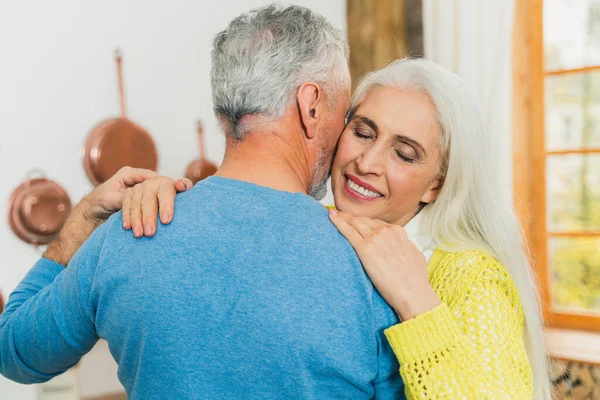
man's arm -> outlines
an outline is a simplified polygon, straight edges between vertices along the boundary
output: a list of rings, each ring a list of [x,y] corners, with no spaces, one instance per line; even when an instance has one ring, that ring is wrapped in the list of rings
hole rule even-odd
[[[406,399],[405,392],[404,383],[399,372],[399,366],[391,348],[388,343],[386,343],[380,338],[383,334],[380,329],[378,333],[379,350],[378,361],[378,367],[379,373],[377,378],[373,383],[375,394],[374,399],[379,400],[395,400]]]
[[[55,248],[58,261],[70,261],[67,268],[53,260],[43,258],[38,261],[11,295],[4,312],[0,317],[0,373],[10,379],[22,383],[36,383],[45,381],[67,370],[77,363],[80,358],[91,349],[98,339],[94,326],[95,312],[94,301],[91,297],[91,290],[107,227],[103,226],[96,230],[70,260],[69,252],[72,246],[68,239],[68,233],[75,229],[74,237],[81,237],[82,233],[76,229],[92,227],[81,224],[76,224],[78,216],[75,209],[71,219],[73,226],[66,226],[57,241]]]
[[[66,267],[76,252],[89,237],[95,229],[105,221],[91,214],[91,199],[87,196],[76,206],[56,237],[49,245],[42,257],[55,262]]]
[[[378,348],[378,375],[373,384],[375,392],[374,400],[395,400],[406,399],[405,392],[404,383],[399,371],[400,367],[391,347],[384,334],[384,329],[399,323],[398,318],[390,308],[386,307],[384,301],[378,295],[374,296],[374,309],[375,313],[374,326],[376,333]]]
[[[96,230],[108,217],[121,208],[125,192],[134,185],[159,177],[154,171],[124,167],[82,200],[74,209],[55,240],[51,243],[41,259],[37,262],[11,295],[3,313],[0,317],[0,373],[10,379],[23,383],[33,383],[45,381],[65,371],[76,363],[96,343],[93,300],[89,296],[106,229],[105,225]],[[173,200],[164,189],[163,198],[167,199],[161,207],[172,216]],[[131,207],[138,207],[136,202]],[[176,187],[170,191],[180,190]]]
[[[32,270],[38,270],[40,265],[46,266],[36,279],[27,279],[32,277],[26,277],[10,296],[10,301],[5,305],[3,316],[8,316],[21,306],[25,302],[51,283],[62,271],[70,261],[75,253],[88,238],[91,234],[103,221],[89,215],[89,206],[88,199],[84,198],[72,211],[57,237],[50,244],[44,253],[43,258],[38,261]]]

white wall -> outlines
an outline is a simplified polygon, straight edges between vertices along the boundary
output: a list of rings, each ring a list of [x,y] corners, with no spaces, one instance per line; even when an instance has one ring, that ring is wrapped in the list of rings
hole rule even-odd
[[[123,48],[125,80],[129,117],[147,128],[156,141],[159,153],[159,172],[171,176],[182,176],[188,161],[197,157],[196,118],[205,120],[209,157],[220,162],[224,150],[222,137],[218,134],[212,111],[209,76],[211,39],[236,15],[267,2],[259,0],[169,1],[116,0],[92,1],[59,0],[49,1],[0,1],[0,208],[5,210],[11,191],[21,183],[30,168],[42,168],[50,178],[63,184],[74,203],[92,189],[83,170],[80,154],[82,145],[90,129],[100,120],[119,114],[113,51],[117,47]],[[6,296],[12,291],[41,253],[12,235],[4,214],[0,223],[0,289]],[[82,365],[82,388],[85,396],[118,387],[114,374],[105,372],[114,368],[106,352],[106,346],[100,346]],[[345,0],[299,0],[294,3],[309,7],[325,16],[337,27],[345,31],[346,17]],[[35,399],[35,388],[15,384],[0,376],[0,399]],[[91,380],[85,376],[102,377]]]

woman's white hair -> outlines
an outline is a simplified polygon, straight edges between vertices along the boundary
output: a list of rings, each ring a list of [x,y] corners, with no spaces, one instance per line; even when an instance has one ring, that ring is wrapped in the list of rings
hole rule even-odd
[[[437,199],[422,209],[420,218],[424,229],[433,239],[437,245],[455,251],[477,248],[486,250],[503,264],[514,281],[520,296],[525,318],[525,342],[533,376],[533,399],[549,399],[551,394],[548,374],[547,355],[545,347],[539,302],[534,279],[523,244],[521,230],[512,205],[498,183],[495,157],[497,152],[492,148],[492,140],[486,132],[482,113],[475,93],[463,79],[441,66],[427,59],[407,59],[395,60],[385,68],[366,75],[356,89],[351,109],[356,108],[370,90],[377,87],[388,86],[418,90],[429,96],[437,112],[437,120],[441,132],[440,145],[442,157],[439,173],[443,186]]]

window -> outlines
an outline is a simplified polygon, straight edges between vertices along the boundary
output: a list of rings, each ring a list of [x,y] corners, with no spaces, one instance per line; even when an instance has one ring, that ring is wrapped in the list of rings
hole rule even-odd
[[[516,199],[529,199],[526,217],[531,223],[526,229],[541,286],[545,315],[549,325],[570,328],[600,330],[600,0],[531,0],[528,6],[528,46],[531,55],[528,66],[530,104],[528,114],[532,122],[528,124],[530,140],[516,139],[517,145],[521,144],[521,158],[530,156],[528,179],[521,179],[515,187]]]

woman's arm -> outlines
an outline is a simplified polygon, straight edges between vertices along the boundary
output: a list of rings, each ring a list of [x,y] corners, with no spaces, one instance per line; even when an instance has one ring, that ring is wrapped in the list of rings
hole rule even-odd
[[[400,372],[405,383],[406,394],[409,399],[463,398],[470,399],[532,399],[531,371],[524,344],[522,310],[514,284],[502,266],[491,257],[450,257],[441,261],[436,271],[436,280],[430,283],[425,259],[408,237],[402,227],[364,218],[358,218],[330,211],[332,221],[354,247],[375,287],[404,322],[386,330],[386,335],[401,365]]]
[[[532,376],[523,337],[523,314],[517,291],[504,268],[492,258],[480,259],[479,265],[468,264],[469,259],[473,262],[477,258],[459,257],[442,266],[436,271],[445,274],[465,274],[462,287],[447,287],[448,279],[443,277],[437,282],[436,289],[444,303],[439,306],[412,319],[387,329],[385,333],[398,359],[409,399],[456,398],[481,399],[532,399]],[[460,262],[470,267],[464,268],[469,272],[460,271]]]
[[[149,170],[124,167],[108,180],[94,189],[91,193],[84,197],[74,209],[56,237],[49,245],[43,256],[65,267],[79,248],[86,241],[93,231],[123,206],[127,207],[123,214],[123,225],[125,229],[132,229],[137,237],[142,237],[144,230],[142,220],[141,205],[142,195],[145,195],[144,204],[152,204],[153,208],[146,206],[146,220],[153,216],[147,232],[154,234],[156,227],[156,217],[160,209],[162,223],[169,223],[173,216],[174,200],[176,193],[186,190],[193,185],[189,179],[181,179],[176,182],[171,178],[159,176],[156,172]],[[133,194],[140,194],[139,198]]]

